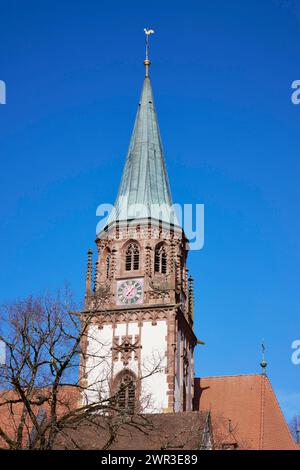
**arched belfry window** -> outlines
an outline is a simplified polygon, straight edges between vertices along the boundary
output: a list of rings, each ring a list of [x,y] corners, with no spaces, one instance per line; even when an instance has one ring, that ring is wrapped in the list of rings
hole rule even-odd
[[[127,248],[125,254],[125,269],[126,271],[139,270],[139,248],[136,243],[131,243]]]
[[[115,378],[115,387],[116,393],[115,395],[118,408],[122,409],[128,413],[132,414],[134,413],[136,398],[136,384],[135,375],[130,371],[123,371]]]
[[[166,250],[164,245],[159,245],[155,250],[155,264],[154,268],[156,273],[166,274],[167,272],[167,259]]]

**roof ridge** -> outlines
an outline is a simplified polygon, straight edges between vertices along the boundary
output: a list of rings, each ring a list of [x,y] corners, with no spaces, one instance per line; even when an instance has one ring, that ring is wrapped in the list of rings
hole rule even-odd
[[[251,374],[233,374],[223,375],[209,376],[195,377],[195,379],[203,379],[216,378],[233,377],[253,377],[259,377],[262,375],[259,373],[253,373]]]

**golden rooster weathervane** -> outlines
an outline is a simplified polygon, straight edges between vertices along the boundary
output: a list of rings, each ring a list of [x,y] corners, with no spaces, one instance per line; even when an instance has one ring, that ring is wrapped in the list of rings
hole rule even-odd
[[[151,62],[150,63],[149,56],[149,36],[152,34],[154,34],[154,30],[152,29],[144,28],[144,32],[146,36],[146,57],[144,62],[146,69],[146,77],[150,76],[149,75],[149,66]]]

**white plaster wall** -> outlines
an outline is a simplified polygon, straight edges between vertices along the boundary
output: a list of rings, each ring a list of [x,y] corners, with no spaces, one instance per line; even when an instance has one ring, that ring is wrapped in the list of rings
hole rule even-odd
[[[104,325],[102,330],[97,327],[98,326],[93,325],[89,328],[88,337],[87,357],[86,366],[87,380],[88,388],[87,386],[86,396],[89,403],[98,400],[99,395],[104,398],[108,396],[109,392],[109,380],[111,375],[112,353],[111,354],[112,336],[113,330],[111,325]]]
[[[167,362],[166,351],[167,353],[167,322],[161,319],[156,325],[152,325],[151,321],[147,322],[143,322],[141,329],[141,363],[140,372],[138,369],[138,361],[134,360],[134,354],[126,367],[131,370],[138,376],[141,374],[142,378],[141,383],[141,398],[143,411],[150,413],[159,412],[168,407],[168,400],[167,391],[168,391],[166,370]],[[111,349],[113,337],[113,330],[112,325],[104,325],[102,330],[94,326],[90,327],[87,354],[88,359],[86,365],[88,388],[86,394],[89,403],[97,400],[100,393],[102,397],[107,397],[109,393],[109,383],[112,371],[114,378],[124,367],[123,363],[120,359],[112,364],[112,354]],[[128,334],[134,336],[139,334],[140,330],[137,322],[128,324]],[[126,323],[119,323],[115,330],[115,336],[126,336]],[[153,372],[156,368],[158,371]]]
[[[141,365],[141,375],[144,377],[150,373],[149,377],[142,379],[141,385],[142,391],[141,395],[142,403],[145,407],[145,412],[159,412],[168,407],[168,400],[167,391],[168,391],[166,370],[167,362],[166,351],[167,353],[167,323],[164,319],[156,323],[156,325],[152,325],[151,322],[143,322],[143,326],[141,330],[141,342],[142,346]],[[159,368],[159,372],[151,374],[154,368]]]

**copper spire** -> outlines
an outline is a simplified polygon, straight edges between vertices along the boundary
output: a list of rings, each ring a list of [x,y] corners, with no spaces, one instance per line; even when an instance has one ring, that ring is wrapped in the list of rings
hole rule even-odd
[[[150,78],[148,74],[149,60],[148,39],[153,30],[145,29],[146,39],[146,57],[145,61],[146,71],[141,95],[131,138],[117,197],[114,206],[107,221],[107,225],[120,221],[137,219],[142,220],[158,220],[169,225],[179,226],[172,200],[162,144]]]

